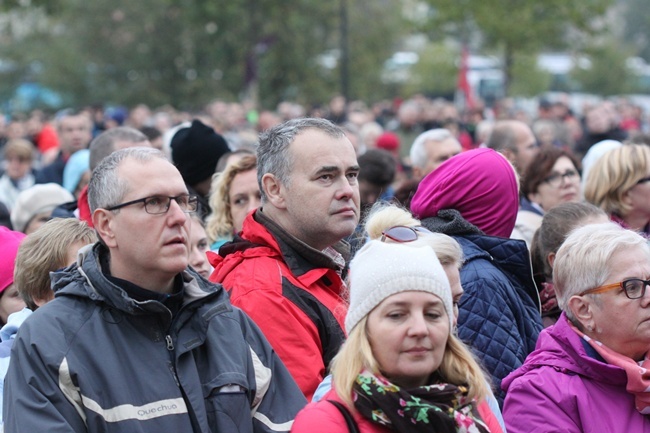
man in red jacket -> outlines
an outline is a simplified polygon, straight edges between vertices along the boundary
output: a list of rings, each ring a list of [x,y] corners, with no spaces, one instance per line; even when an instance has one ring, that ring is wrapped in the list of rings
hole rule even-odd
[[[215,268],[210,280],[222,283],[230,292],[232,304],[241,308],[257,323],[308,399],[326,374],[330,362],[345,338],[343,325],[347,307],[343,297],[345,286],[342,279],[349,253],[349,246],[342,240],[353,232],[359,220],[359,191],[357,180],[359,168],[353,146],[339,127],[324,119],[294,119],[270,129],[261,135],[258,150],[258,181],[261,187],[262,207],[249,214],[244,222],[242,231],[233,241],[221,247],[218,255],[212,255],[211,261]]]

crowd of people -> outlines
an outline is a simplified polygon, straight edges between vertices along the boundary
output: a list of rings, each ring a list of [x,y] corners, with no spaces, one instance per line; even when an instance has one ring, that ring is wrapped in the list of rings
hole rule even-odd
[[[63,110],[50,118],[40,111],[5,118],[0,130],[0,399],[4,431],[145,432],[393,432],[650,432],[650,294],[650,155],[649,124],[642,111],[627,101],[603,101],[574,114],[566,100],[542,101],[534,114],[507,105],[460,111],[450,102],[417,96],[407,100],[366,104],[333,98],[329,106],[308,108],[286,101],[273,110],[257,111],[245,104],[214,101],[198,114],[141,105],[128,110]]]

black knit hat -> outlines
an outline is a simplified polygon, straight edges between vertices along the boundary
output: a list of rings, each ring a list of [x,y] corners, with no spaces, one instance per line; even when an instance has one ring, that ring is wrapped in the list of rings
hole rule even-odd
[[[171,143],[172,158],[173,162],[180,172],[186,184],[192,186],[213,176],[218,160],[225,153],[230,151],[229,147],[224,138],[210,127],[198,120],[194,120],[190,127],[179,129],[172,138]]]

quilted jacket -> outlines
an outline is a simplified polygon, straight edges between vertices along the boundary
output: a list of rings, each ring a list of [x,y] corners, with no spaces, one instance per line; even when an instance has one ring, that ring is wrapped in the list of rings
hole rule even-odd
[[[499,386],[503,378],[522,365],[527,355],[534,350],[537,338],[542,327],[539,298],[533,279],[529,255],[524,241],[484,235],[480,230],[466,221],[456,211],[440,211],[449,213],[446,223],[442,224],[438,217],[423,219],[422,224],[431,230],[452,235],[461,245],[465,262],[460,271],[461,283],[465,292],[459,305],[458,336],[471,347],[491,377],[497,400],[502,404],[505,395]],[[452,220],[455,227],[452,231],[447,223]]]

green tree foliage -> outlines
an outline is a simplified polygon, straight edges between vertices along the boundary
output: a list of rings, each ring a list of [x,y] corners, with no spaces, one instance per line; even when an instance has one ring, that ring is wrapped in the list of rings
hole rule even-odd
[[[545,71],[540,70],[537,64],[537,56],[522,52],[517,54],[514,58],[512,74],[513,77],[510,88],[512,94],[521,96],[532,97],[548,90],[551,83],[551,74]]]
[[[473,31],[479,31],[486,46],[501,49],[503,53],[506,90],[512,81],[515,58],[518,53],[532,54],[543,48],[558,48],[568,45],[568,30],[589,32],[593,30],[598,17],[605,13],[612,0],[584,0],[580,1],[548,0],[543,1],[529,0],[426,0],[433,8],[430,25],[441,28],[463,39],[469,39]]]
[[[54,2],[31,0],[12,0],[0,4],[7,12],[41,10],[42,25],[19,39],[8,29],[0,29],[0,58],[11,60],[14,66],[12,81],[3,76],[5,91],[25,78],[34,65],[38,65],[32,78],[73,98],[75,103],[111,102],[132,105],[143,102],[156,106],[168,103],[182,108],[198,108],[214,98],[232,99],[250,97],[271,108],[285,97],[306,102],[323,101],[340,89],[339,64],[327,69],[318,59],[325,53],[336,52],[340,44],[339,2],[316,2],[309,0],[232,0],[225,2],[206,0],[61,0]],[[398,3],[388,0],[347,0],[349,11],[350,69],[351,97],[369,98],[378,93],[382,63],[391,54],[393,40],[403,31]]]
[[[589,59],[591,64],[589,68],[578,69],[573,72],[572,76],[580,85],[582,91],[604,96],[608,96],[620,94],[635,93],[638,88],[638,79],[626,66],[626,59],[632,55],[632,49],[615,40],[609,40],[591,47],[586,48],[585,54]]]
[[[419,52],[419,62],[411,68],[411,78],[404,87],[404,96],[409,96],[420,92],[425,94],[434,95],[453,95],[456,89],[457,78],[458,74],[458,66],[457,62],[460,57],[458,50],[453,50],[447,45],[440,43],[433,43],[427,45],[424,49]]]
[[[648,31],[650,27],[650,2],[646,0],[619,0],[623,13],[625,24],[622,29],[624,34],[625,39],[635,50],[636,54],[644,58],[646,62],[650,62],[650,35]]]

